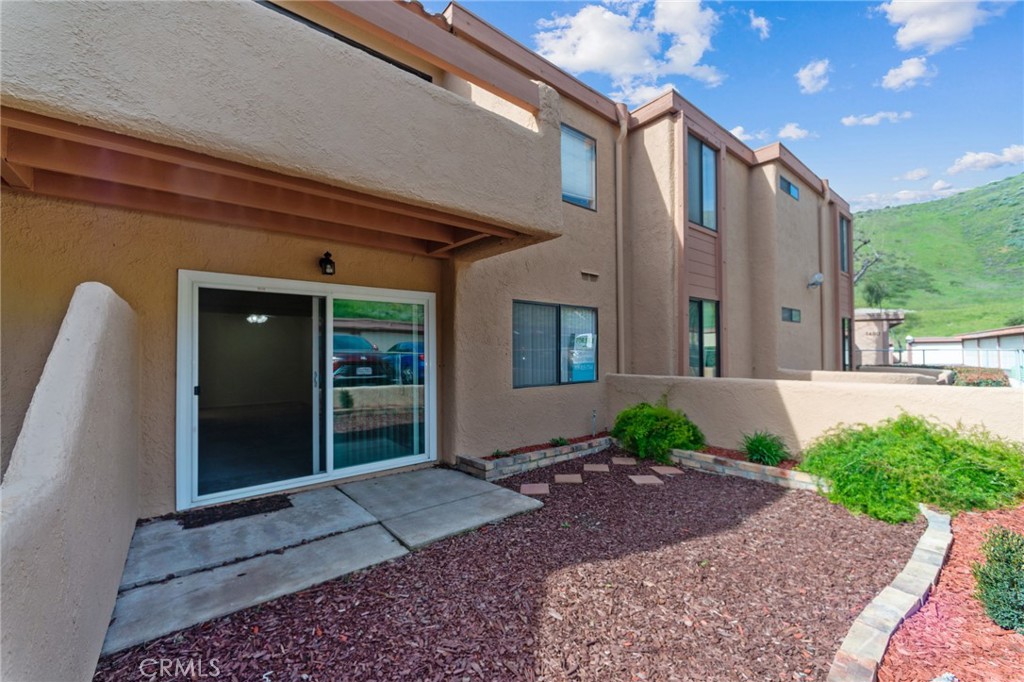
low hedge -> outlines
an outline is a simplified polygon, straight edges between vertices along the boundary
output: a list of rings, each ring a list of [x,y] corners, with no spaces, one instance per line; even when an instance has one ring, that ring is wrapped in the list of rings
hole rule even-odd
[[[661,403],[654,405],[643,402],[625,409],[618,414],[611,434],[620,441],[624,448],[644,459],[653,459],[662,463],[669,463],[669,451],[674,448],[678,449],[695,450],[705,446],[705,439],[701,430],[681,412],[674,410]]]

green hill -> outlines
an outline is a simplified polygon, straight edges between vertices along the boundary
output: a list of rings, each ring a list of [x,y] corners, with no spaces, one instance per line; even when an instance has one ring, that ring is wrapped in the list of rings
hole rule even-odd
[[[946,336],[1022,323],[1024,316],[1024,173],[943,199],[925,203],[867,211],[855,215],[855,239],[870,237],[872,247],[890,256],[886,262],[901,260],[930,275],[935,292],[913,291],[884,300],[884,308],[899,307],[914,311],[904,324],[894,330],[900,336]],[[855,288],[856,307],[867,307],[864,290],[873,273],[870,269]]]

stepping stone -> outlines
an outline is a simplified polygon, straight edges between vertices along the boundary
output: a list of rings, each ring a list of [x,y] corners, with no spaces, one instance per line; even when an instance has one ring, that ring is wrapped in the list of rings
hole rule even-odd
[[[584,464],[584,472],[609,472],[610,470],[608,465],[604,464]]]
[[[636,459],[627,457],[612,457],[612,464],[619,465],[636,465]]]
[[[678,475],[684,472],[678,468],[669,466],[651,466],[651,470],[658,474],[667,476]]]
[[[525,495],[546,495],[550,493],[549,484],[545,483],[527,483],[525,484],[521,484],[520,490],[520,494]]]
[[[555,474],[555,484],[583,484],[582,476],[579,474]]]
[[[628,477],[637,485],[662,485],[663,481],[658,476],[652,475],[632,475]]]

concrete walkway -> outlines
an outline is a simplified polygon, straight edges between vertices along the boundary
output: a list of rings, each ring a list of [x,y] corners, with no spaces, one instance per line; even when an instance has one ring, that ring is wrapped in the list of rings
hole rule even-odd
[[[157,521],[138,528],[133,536],[112,621],[102,649],[104,655],[237,611],[400,556],[431,543],[542,506],[541,502],[453,470],[425,469],[290,495],[291,508],[186,530],[173,520]]]

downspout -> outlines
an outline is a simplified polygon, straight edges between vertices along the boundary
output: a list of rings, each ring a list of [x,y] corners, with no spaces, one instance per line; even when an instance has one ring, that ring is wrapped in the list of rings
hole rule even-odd
[[[827,228],[823,226],[822,212],[829,216],[829,204],[831,200],[831,193],[828,180],[822,179],[822,195],[823,205],[819,211],[818,222],[819,272],[824,272],[824,266],[826,259],[824,252],[825,239],[823,230]],[[819,326],[820,370],[825,370],[827,365],[826,360],[826,326],[825,285],[819,288]],[[833,286],[838,287],[838,273],[832,272],[837,279]],[[824,224],[829,225],[830,221],[826,219]]]
[[[616,141],[615,154],[615,197],[616,203],[615,226],[616,291],[617,373],[622,373],[626,370],[625,347],[624,273],[624,211],[623,207],[624,179],[623,167],[624,163],[625,142],[628,131],[629,113],[627,107],[621,103],[616,103],[616,113],[619,125],[619,134]]]

